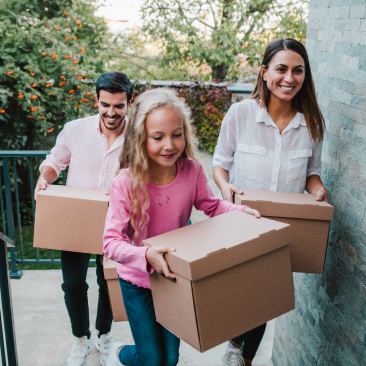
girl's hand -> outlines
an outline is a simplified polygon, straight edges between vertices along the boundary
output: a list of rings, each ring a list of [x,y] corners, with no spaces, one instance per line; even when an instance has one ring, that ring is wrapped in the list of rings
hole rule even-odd
[[[261,218],[261,214],[257,210],[253,209],[248,206],[246,206],[245,208],[244,206],[243,212],[249,214],[253,215],[257,218]]]
[[[164,274],[164,276],[171,279],[175,279],[175,275],[174,274],[170,272],[168,265],[164,258],[164,253],[169,252],[173,252],[176,250],[172,248],[160,247],[152,247],[154,246],[147,248],[146,254],[146,258],[148,263],[154,268],[156,272],[160,274]]]
[[[236,185],[230,184],[224,184],[226,185],[222,186],[221,192],[223,199],[223,200],[233,203],[233,199],[234,193],[241,194],[245,193],[240,189],[235,186]]]
[[[316,192],[315,197],[316,195],[316,201],[324,201],[328,203],[329,203],[328,199],[328,195],[326,190],[325,187],[320,189]]]

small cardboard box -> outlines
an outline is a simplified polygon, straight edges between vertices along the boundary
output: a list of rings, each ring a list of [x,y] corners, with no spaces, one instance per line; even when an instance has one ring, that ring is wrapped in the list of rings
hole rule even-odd
[[[271,219],[290,224],[293,230],[294,240],[290,246],[291,252],[292,266],[293,272],[316,273],[323,273],[324,269],[330,222],[333,217],[334,207],[326,202],[319,202],[315,200],[315,196],[311,194],[254,190],[245,189],[243,195],[235,195],[235,203],[239,205],[247,205],[259,211],[263,217],[267,217]]]
[[[124,305],[123,300],[122,294],[119,282],[118,277],[116,266],[116,262],[113,261],[104,256],[103,261],[104,275],[107,282],[108,289],[109,293],[109,297],[113,315],[114,322],[128,321],[127,316]]]
[[[55,185],[48,185],[47,189],[39,191],[37,195],[34,236],[34,247],[95,254],[103,254],[103,235],[106,216],[108,208],[109,196],[105,190],[79,188]]]
[[[151,246],[173,247],[177,251],[164,254],[169,266],[176,277],[175,282],[155,272],[150,277],[153,299],[157,321],[173,333],[199,351],[203,352],[264,323],[282,314],[294,309],[294,295],[289,246],[292,239],[292,231],[289,225],[262,218],[258,219],[253,216],[234,211],[145,240],[144,245]]]

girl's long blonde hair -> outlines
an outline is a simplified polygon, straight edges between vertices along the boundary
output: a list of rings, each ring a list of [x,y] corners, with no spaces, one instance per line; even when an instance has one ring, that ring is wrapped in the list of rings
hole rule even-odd
[[[197,160],[197,140],[193,133],[191,122],[191,112],[189,108],[182,99],[181,100],[173,90],[164,88],[160,88],[147,91],[143,93],[137,98],[132,107],[129,120],[126,127],[122,151],[119,159],[120,165],[120,169],[124,169],[128,168],[128,173],[131,177],[132,183],[130,194],[131,202],[131,225],[135,232],[133,241],[141,234],[142,238],[145,238],[147,225],[149,221],[149,216],[147,212],[150,203],[147,191],[147,186],[149,163],[146,146],[147,142],[146,120],[148,115],[154,111],[163,107],[174,108],[181,114],[183,122],[183,131],[185,143],[185,148],[180,158]]]

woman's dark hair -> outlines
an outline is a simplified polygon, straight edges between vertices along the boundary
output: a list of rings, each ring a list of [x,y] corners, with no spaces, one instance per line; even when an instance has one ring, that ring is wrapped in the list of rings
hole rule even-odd
[[[304,114],[304,117],[311,135],[314,141],[321,141],[323,138],[325,127],[324,118],[318,104],[307,52],[303,44],[296,40],[291,38],[282,38],[272,40],[267,46],[262,61],[262,65],[267,70],[272,59],[277,52],[284,50],[290,50],[299,54],[303,59],[305,63],[305,78],[302,87],[292,100],[293,107],[298,111]],[[261,72],[259,73],[256,85],[250,97],[251,99],[255,99],[262,107],[268,108],[271,95],[271,93],[267,86],[267,82],[263,78]]]
[[[97,80],[96,85],[96,91],[98,99],[99,99],[100,90],[104,90],[110,93],[116,93],[127,92],[127,102],[131,101],[133,89],[132,83],[125,73],[117,71],[111,71],[102,74]]]

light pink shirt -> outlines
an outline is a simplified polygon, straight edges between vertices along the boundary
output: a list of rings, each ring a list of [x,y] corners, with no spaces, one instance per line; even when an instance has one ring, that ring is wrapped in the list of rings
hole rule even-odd
[[[40,171],[43,166],[50,166],[55,170],[58,176],[62,170],[69,166],[66,186],[85,188],[93,188],[109,190],[110,184],[115,177],[119,168],[119,157],[123,140],[123,134],[118,137],[109,149],[106,136],[100,132],[99,118],[99,114],[76,120],[66,123],[63,129],[58,136],[55,145],[40,166]]]
[[[210,218],[232,210],[242,211],[244,207],[235,205],[216,198],[208,185],[202,166],[198,163],[191,160],[177,160],[177,175],[172,182],[164,186],[157,186],[148,182],[147,187],[150,203],[147,213],[149,214],[150,220],[147,226],[147,238],[153,237],[187,225],[194,205],[196,209],[204,211]],[[131,202],[130,198],[131,180],[127,171],[116,176],[112,183],[110,193],[110,202],[106,220],[104,235],[104,252],[107,257],[117,262],[117,270],[119,277],[141,287],[150,288],[149,274],[154,271],[147,262],[145,255],[147,248],[142,246],[142,237],[138,237],[133,246],[131,241],[133,230],[130,224],[130,214]],[[174,243],[170,244],[174,248]]]

